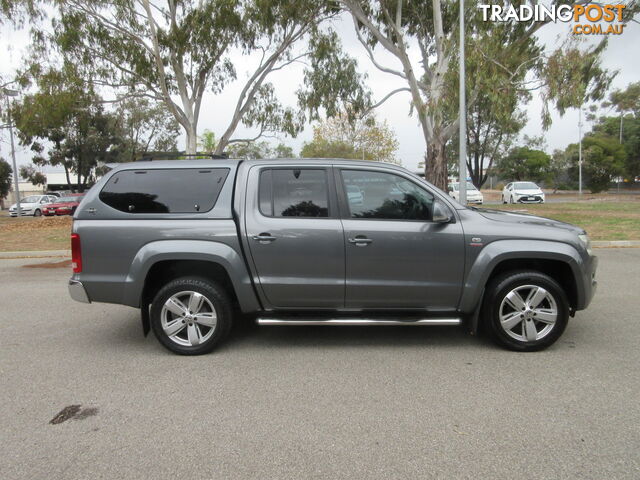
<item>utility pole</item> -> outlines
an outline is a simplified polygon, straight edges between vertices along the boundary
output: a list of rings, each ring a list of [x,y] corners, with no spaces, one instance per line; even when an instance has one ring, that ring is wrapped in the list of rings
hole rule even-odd
[[[579,110],[579,120],[578,124],[579,130],[579,198],[582,199],[582,108],[580,105]]]
[[[464,41],[465,37],[464,22],[464,0],[460,0],[459,25],[459,95],[459,200],[461,204],[465,205],[467,200],[466,189],[467,178],[466,161],[466,107],[465,84],[465,54]]]
[[[14,188],[16,200],[17,214],[17,218],[21,218],[21,209],[19,185],[19,180],[16,162],[12,120],[9,99],[9,97],[16,97],[19,93],[18,91],[6,88],[4,88],[4,93],[6,97],[6,104],[9,126],[12,161],[14,182]]]

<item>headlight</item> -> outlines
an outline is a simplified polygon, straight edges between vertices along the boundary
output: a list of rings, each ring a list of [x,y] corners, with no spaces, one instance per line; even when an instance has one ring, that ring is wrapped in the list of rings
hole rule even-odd
[[[592,252],[591,246],[591,242],[587,234],[586,233],[584,234],[579,234],[578,237],[585,247],[587,251],[587,252],[590,256]]]

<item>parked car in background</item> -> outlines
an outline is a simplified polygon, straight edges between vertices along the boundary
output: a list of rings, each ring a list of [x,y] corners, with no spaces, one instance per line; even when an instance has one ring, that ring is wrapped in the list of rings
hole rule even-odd
[[[84,198],[84,194],[73,194],[58,198],[52,203],[43,207],[42,212],[45,216],[66,215],[73,215],[80,202]]]
[[[44,206],[49,204],[57,200],[57,197],[46,195],[32,195],[20,200],[21,210],[21,216],[41,216]],[[9,212],[11,217],[18,217],[17,207],[17,203],[10,206]]]
[[[545,203],[545,195],[539,186],[532,182],[512,182],[505,186],[502,193],[502,203]]]
[[[483,204],[483,195],[471,182],[467,182],[467,187],[466,191],[467,203],[476,204],[480,205]],[[454,182],[449,184],[448,190],[450,196],[459,202],[459,182]]]

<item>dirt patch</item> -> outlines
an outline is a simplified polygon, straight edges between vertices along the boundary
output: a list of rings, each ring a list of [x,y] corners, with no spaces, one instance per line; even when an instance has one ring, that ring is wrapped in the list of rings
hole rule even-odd
[[[49,423],[54,425],[62,423],[70,419],[79,420],[83,420],[89,417],[94,416],[98,413],[98,407],[89,407],[82,409],[82,405],[70,405],[63,408]]]
[[[8,219],[0,224],[0,230],[7,232],[30,232],[67,227],[70,229],[72,224],[72,216],[50,217],[46,217],[28,217]]]
[[[23,268],[42,268],[46,269],[61,268],[71,267],[71,259],[67,259],[62,261],[45,263],[23,265]]]

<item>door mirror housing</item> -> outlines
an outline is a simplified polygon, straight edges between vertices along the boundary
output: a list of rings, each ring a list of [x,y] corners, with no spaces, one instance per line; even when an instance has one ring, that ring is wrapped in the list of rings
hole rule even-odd
[[[444,205],[440,200],[436,200],[433,205],[433,223],[449,223],[452,221],[453,217],[448,207]]]

